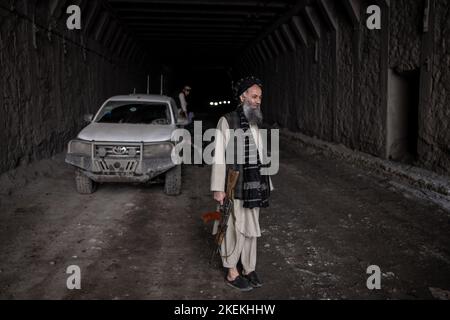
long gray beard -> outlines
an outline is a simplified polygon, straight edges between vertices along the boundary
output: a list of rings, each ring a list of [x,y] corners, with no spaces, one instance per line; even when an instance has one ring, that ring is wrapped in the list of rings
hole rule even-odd
[[[243,105],[243,110],[246,117],[250,125],[251,124],[261,126],[263,122],[263,116],[260,107],[259,107],[255,109],[253,108],[249,105],[245,103]]]

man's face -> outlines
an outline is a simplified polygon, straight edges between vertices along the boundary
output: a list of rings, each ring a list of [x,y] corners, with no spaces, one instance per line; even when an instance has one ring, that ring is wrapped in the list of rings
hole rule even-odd
[[[254,85],[248,89],[243,94],[241,97],[241,101],[245,104],[253,108],[253,109],[257,109],[260,107],[262,98],[262,92],[261,88],[257,85]]]
[[[191,88],[189,87],[185,87],[183,90],[186,96],[188,96],[190,94]]]
[[[244,113],[246,117],[250,124],[255,124],[259,126],[263,123],[263,116],[260,108],[262,91],[260,87],[256,85],[254,85],[247,90],[241,97],[243,108]]]

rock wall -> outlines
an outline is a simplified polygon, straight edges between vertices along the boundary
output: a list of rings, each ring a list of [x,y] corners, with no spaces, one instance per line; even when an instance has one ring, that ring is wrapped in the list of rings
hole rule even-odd
[[[9,9],[10,1],[2,1],[0,11],[0,144],[0,173],[35,160],[49,157],[64,150],[67,143],[85,125],[82,115],[95,112],[103,101],[111,95],[132,93],[133,89],[144,90],[146,81],[145,72],[137,71],[142,67],[130,62],[117,60],[105,44],[93,39],[92,34],[87,34],[82,30],[69,31],[65,26],[67,14],[62,14],[52,32],[39,28],[34,33],[33,16],[38,26],[49,26],[50,19],[47,13],[50,5],[50,1],[38,1],[36,7],[33,1],[15,1],[14,11],[4,11],[5,6]],[[90,12],[86,9],[81,17],[87,17]]]

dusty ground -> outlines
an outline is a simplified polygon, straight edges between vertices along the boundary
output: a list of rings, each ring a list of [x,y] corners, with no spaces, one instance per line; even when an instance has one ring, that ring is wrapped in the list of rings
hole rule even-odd
[[[218,264],[208,265],[212,243],[209,225],[203,225],[200,215],[215,208],[208,189],[210,169],[206,167],[184,166],[183,194],[178,197],[167,197],[162,191],[162,185],[143,186],[112,184],[102,185],[96,193],[86,196],[76,194],[72,169],[65,165],[61,155],[46,163],[46,169],[36,171],[25,185],[1,196],[0,227],[0,299],[258,299],[418,299],[449,298],[450,282],[450,213],[430,202],[417,198],[406,189],[395,187],[395,183],[340,161],[326,159],[318,155],[297,155],[284,150],[279,174],[273,179],[275,187],[270,208],[260,213],[263,236],[259,239],[258,256],[258,272],[265,283],[264,287],[249,293],[240,293],[223,284],[223,271]],[[366,267],[377,264],[382,270],[381,290],[369,291],[366,286]],[[81,290],[67,290],[66,285],[66,267],[77,264],[81,269]]]

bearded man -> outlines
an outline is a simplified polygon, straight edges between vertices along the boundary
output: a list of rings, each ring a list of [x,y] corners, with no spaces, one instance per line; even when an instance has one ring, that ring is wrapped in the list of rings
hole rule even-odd
[[[270,192],[273,188],[269,175],[261,175],[262,161],[264,154],[264,147],[259,128],[263,122],[263,118],[261,110],[262,90],[262,84],[260,80],[254,77],[247,77],[239,81],[234,89],[240,103],[236,110],[220,118],[217,128],[211,178],[211,190],[216,201],[222,204],[226,196],[225,189],[227,171],[231,169],[239,172],[239,176],[234,193],[234,215],[230,215],[228,226],[221,248],[222,265],[228,270],[225,280],[228,285],[241,291],[249,291],[254,288],[261,287],[262,283],[255,270],[256,266],[257,238],[261,236],[259,221],[260,208],[268,207]],[[239,135],[233,135],[234,130],[240,129],[247,133],[244,143],[237,141]],[[234,152],[231,163],[227,162],[229,152]],[[234,139],[234,145],[230,151],[229,145],[230,139]],[[237,268],[240,259],[242,266],[242,275]],[[244,145],[244,152],[238,152],[237,147]],[[239,154],[244,156],[241,162],[237,158]]]

